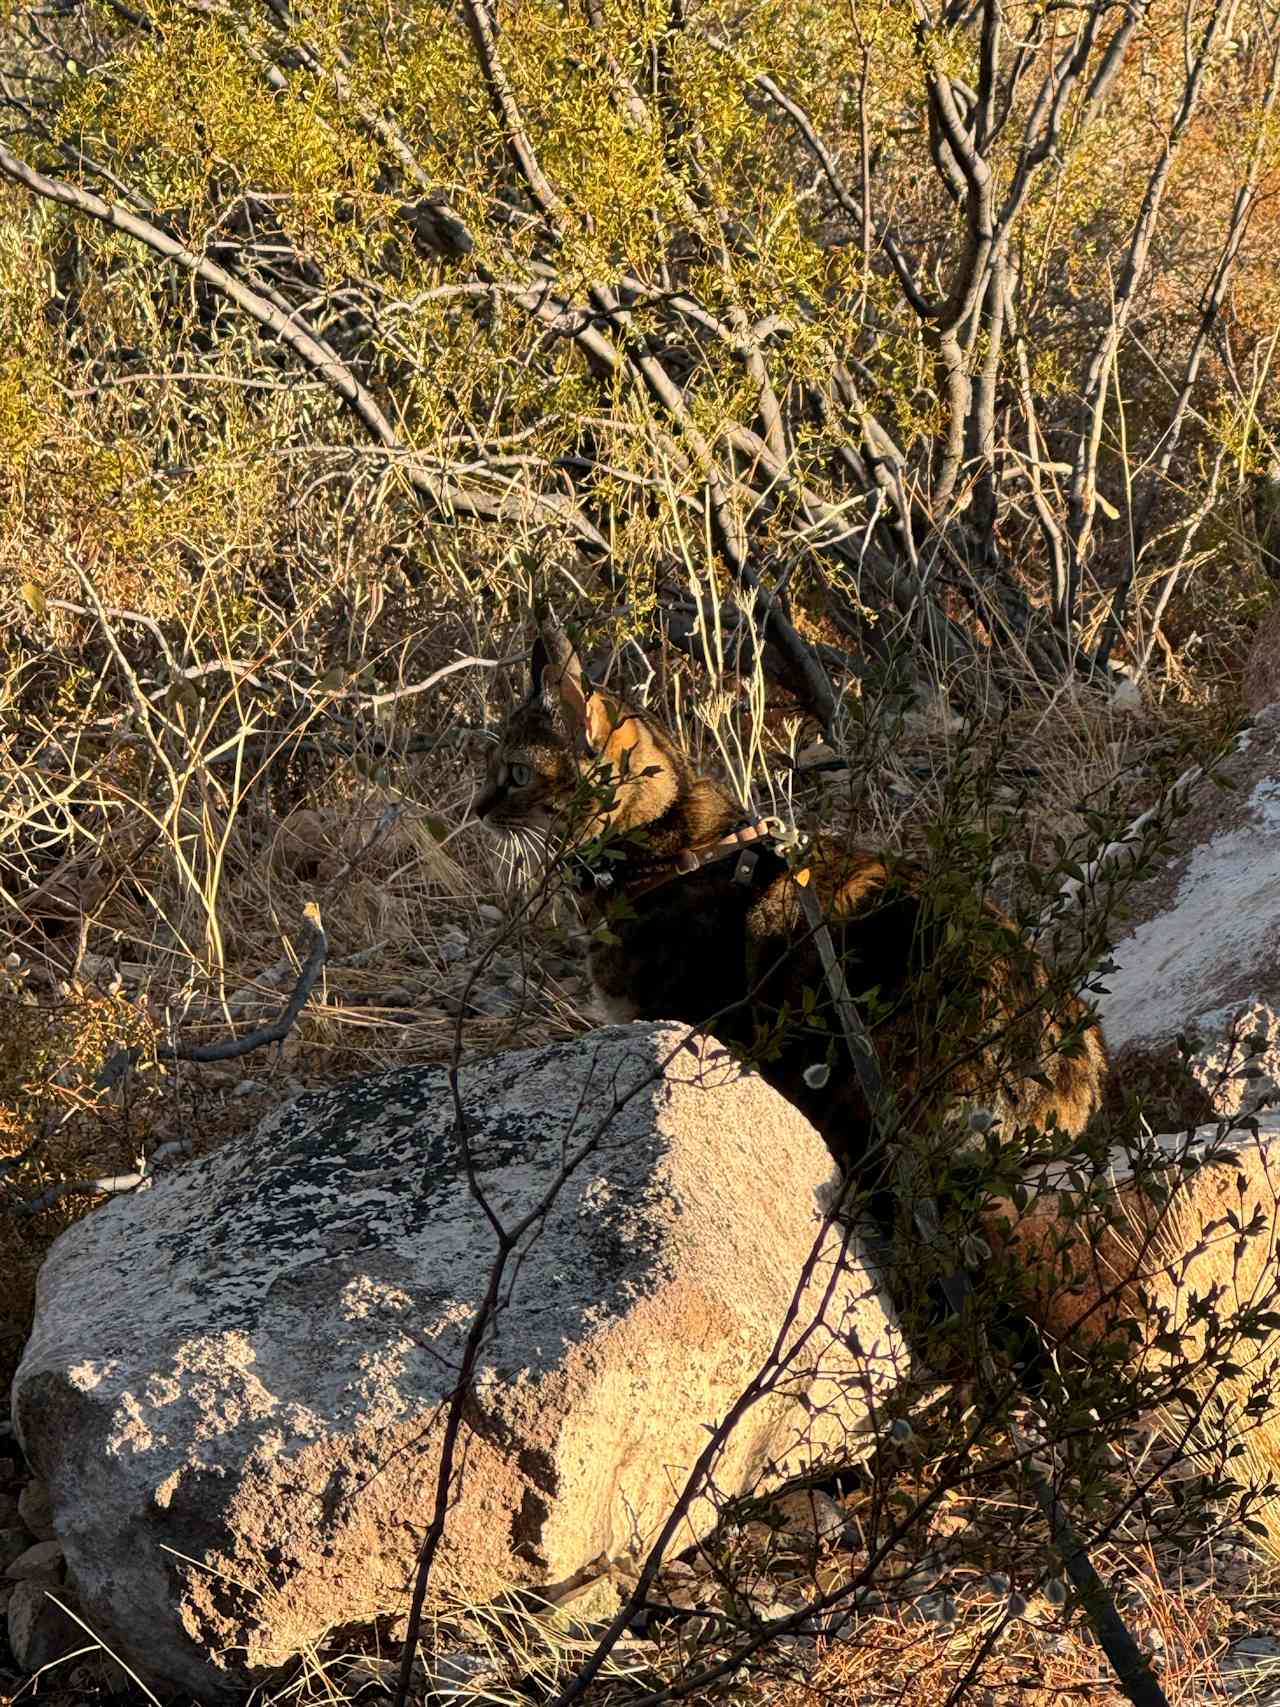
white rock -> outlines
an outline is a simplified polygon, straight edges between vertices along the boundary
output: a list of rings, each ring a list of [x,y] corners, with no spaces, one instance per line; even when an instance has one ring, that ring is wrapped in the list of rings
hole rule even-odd
[[[1224,1689],[1233,1701],[1253,1707],[1271,1707],[1280,1702],[1280,1641],[1270,1634],[1241,1637],[1233,1642],[1219,1661],[1219,1668]]]
[[[14,1386],[14,1416],[25,1451],[48,1482],[69,1568],[95,1631],[149,1680],[208,1697],[253,1680],[337,1623],[404,1609],[406,1584],[432,1510],[444,1418],[467,1332],[490,1279],[495,1236],[467,1187],[444,1069],[416,1068],[311,1094],[269,1117],[255,1133],[162,1177],[146,1197],[117,1198],[58,1238],[40,1276],[35,1326]],[[765,1361],[814,1245],[816,1192],[831,1170],[824,1144],[792,1107],[710,1044],[674,1055],[683,1029],[634,1025],[469,1065],[460,1076],[474,1165],[493,1212],[510,1228],[524,1223],[583,1144],[597,1134],[543,1220],[532,1220],[504,1277],[503,1308],[482,1348],[459,1445],[462,1471],[435,1580],[476,1600],[518,1583],[560,1582],[600,1555],[652,1542],[717,1423]],[[830,1228],[801,1298],[795,1328],[820,1318],[775,1389],[747,1410],[713,1467],[716,1497],[695,1500],[675,1546],[713,1527],[719,1498],[774,1484],[848,1444],[908,1362],[876,1286]]]
[[[1126,899],[1129,921],[1111,956],[1118,968],[1104,979],[1109,991],[1098,1002],[1103,1030],[1123,1076],[1127,1058],[1169,1055],[1179,1034],[1191,1036],[1199,1047],[1191,1072],[1216,1113],[1235,1113],[1265,1093],[1280,1094],[1280,776],[1280,705],[1263,712],[1220,769],[1231,788],[1227,790],[1204,778],[1189,793],[1190,810],[1173,828],[1171,848],[1154,876],[1132,889]],[[1260,1029],[1267,1039],[1261,1059],[1252,1062],[1242,1041]],[[1243,1076],[1249,1067],[1261,1067],[1262,1077]]]

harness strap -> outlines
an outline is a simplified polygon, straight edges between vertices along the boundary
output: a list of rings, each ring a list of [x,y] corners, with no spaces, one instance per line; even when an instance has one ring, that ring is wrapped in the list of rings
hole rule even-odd
[[[1118,1612],[1109,1587],[1100,1576],[1055,1489],[1033,1459],[1031,1443],[1011,1417],[1008,1424],[1011,1441],[1049,1528],[1052,1543],[1078,1592],[1099,1642],[1132,1699],[1146,1707],[1167,1707],[1167,1700],[1146,1659]],[[891,1092],[884,1086],[871,1038],[850,997],[826,921],[807,881],[809,872],[797,870],[801,909],[815,941],[854,1069],[868,1103],[878,1135],[894,1155],[903,1198],[911,1203],[913,1221],[928,1247],[945,1252],[936,1199],[917,1196],[898,1136],[897,1119]],[[939,1280],[948,1307],[958,1316],[972,1293],[969,1275],[961,1264]],[[979,1371],[990,1389],[996,1389],[996,1371],[982,1323],[977,1324]]]
[[[727,859],[752,844],[773,842],[777,835],[768,820],[760,820],[740,827],[712,842],[699,847],[682,850],[669,861],[669,868],[643,883],[625,886],[625,892],[629,898],[637,898],[681,877],[691,875],[711,864]],[[743,881],[748,880],[755,864],[754,849],[752,856],[741,875]],[[735,880],[741,873],[735,872]]]
[[[898,1115],[891,1090],[884,1084],[872,1039],[851,997],[819,902],[807,880],[808,871],[796,874],[802,913],[816,945],[851,1061],[869,1109],[877,1135],[894,1158],[904,1199],[911,1204],[912,1218],[926,1245],[937,1250],[941,1242],[940,1220],[935,1199],[916,1196],[899,1139]],[[968,1296],[971,1284],[962,1266],[939,1280],[949,1308],[958,1315]]]

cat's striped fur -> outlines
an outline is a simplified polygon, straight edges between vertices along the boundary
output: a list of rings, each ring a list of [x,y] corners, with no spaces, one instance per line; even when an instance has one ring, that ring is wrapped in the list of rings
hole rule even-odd
[[[704,849],[744,823],[744,813],[722,786],[698,770],[657,721],[590,687],[568,642],[551,630],[535,650],[530,697],[512,713],[493,750],[475,812],[496,831],[550,838],[578,811],[568,839],[613,879],[605,888],[587,878],[581,898],[590,923],[609,925],[592,943],[591,972],[604,1014],[613,1019],[673,1019],[703,1027],[755,1059],[764,1077],[809,1117],[840,1164],[874,1187],[885,1176],[865,1166],[873,1146],[869,1109],[844,1051],[814,944],[802,916],[796,875],[776,850],[761,852],[747,881],[736,856],[716,860],[690,875],[675,875],[674,861],[683,851]],[[1043,962],[1011,932],[975,966],[971,946],[944,951],[947,921],[932,908],[916,872],[873,851],[823,838],[806,850],[807,875],[831,928],[852,995],[877,992],[866,1008],[884,1068],[912,1125],[919,1129],[957,1096],[989,1110],[1009,1125],[1057,1123],[1070,1134],[1081,1130],[1099,1104],[1107,1057],[1092,1015],[1074,995],[1055,991]],[[963,1019],[966,1035],[940,1036]],[[1001,917],[989,906],[982,915],[994,927]]]

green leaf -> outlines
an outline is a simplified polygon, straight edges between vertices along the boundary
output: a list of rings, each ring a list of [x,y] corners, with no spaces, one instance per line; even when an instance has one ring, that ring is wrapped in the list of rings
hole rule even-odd
[[[32,612],[40,620],[46,619],[48,612],[47,600],[43,588],[33,580],[26,580],[20,587],[21,596]]]

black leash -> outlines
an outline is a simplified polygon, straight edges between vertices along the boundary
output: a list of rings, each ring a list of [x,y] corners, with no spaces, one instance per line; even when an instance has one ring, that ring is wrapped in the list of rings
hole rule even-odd
[[[936,1199],[916,1193],[907,1153],[899,1140],[899,1117],[891,1091],[884,1083],[873,1041],[852,999],[824,916],[810,882],[811,868],[791,866],[799,892],[801,909],[819,954],[851,1063],[868,1105],[877,1137],[893,1160],[903,1200],[911,1205],[911,1218],[928,1248],[947,1256]],[[1051,1540],[1078,1594],[1093,1629],[1118,1678],[1135,1707],[1168,1707],[1168,1701],[1149,1663],[1119,1615],[1113,1595],[1097,1571],[1050,1482],[1033,1463],[1030,1445],[1010,1418],[1009,1433],[1033,1493],[1048,1523]],[[972,1286],[964,1264],[944,1261],[940,1287],[950,1311],[960,1317],[972,1296]],[[982,1323],[975,1322],[981,1378],[993,1392],[997,1385],[996,1370]],[[1010,1372],[1016,1385],[1024,1385],[1015,1368]],[[798,837],[789,844],[798,848]]]

